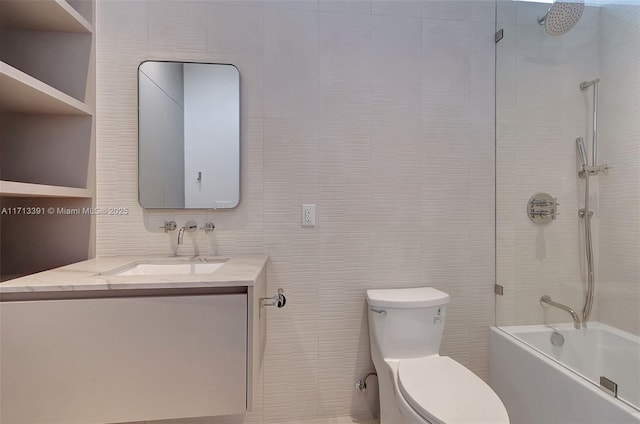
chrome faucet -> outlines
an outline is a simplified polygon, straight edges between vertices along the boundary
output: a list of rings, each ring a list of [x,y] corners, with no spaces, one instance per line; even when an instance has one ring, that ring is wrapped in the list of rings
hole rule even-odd
[[[546,305],[553,306],[568,312],[571,316],[574,322],[574,329],[581,329],[581,324],[580,319],[574,310],[571,308],[562,304],[552,301],[550,296],[544,294],[540,299],[540,304],[544,307],[546,303]]]
[[[179,229],[178,236],[178,245],[182,245],[183,243],[183,236],[185,231],[189,232],[193,232],[197,230],[197,224],[192,220],[190,220],[186,222],[184,226]]]

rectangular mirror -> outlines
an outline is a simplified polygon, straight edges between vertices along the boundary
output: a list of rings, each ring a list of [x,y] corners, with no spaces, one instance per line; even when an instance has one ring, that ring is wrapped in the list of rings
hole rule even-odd
[[[145,208],[202,209],[235,208],[239,202],[240,156],[239,135],[239,71],[234,65],[216,64],[146,61],[138,67],[138,179],[139,203]]]

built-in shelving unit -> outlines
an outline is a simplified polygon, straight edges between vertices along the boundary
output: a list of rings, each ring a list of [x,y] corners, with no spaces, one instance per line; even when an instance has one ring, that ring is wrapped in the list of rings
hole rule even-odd
[[[92,115],[92,107],[54,88],[3,62],[0,62],[0,87],[2,87],[2,96],[0,96],[0,111],[9,112],[43,114],[82,115]]]
[[[88,21],[65,0],[40,0],[36,1],[26,0],[2,0],[0,3],[0,24],[4,27],[37,31],[63,32],[80,33],[93,33],[93,25]]]
[[[93,193],[91,190],[77,188],[57,186],[38,184],[25,183],[9,181],[0,181],[0,195],[7,197],[35,197],[72,198],[91,198]]]
[[[95,207],[95,52],[94,21],[96,0],[0,0],[0,37],[3,43],[0,52],[0,197],[0,211],[8,211],[0,216],[0,281],[83,260],[93,256],[94,216],[66,215],[57,211]],[[20,214],[21,208],[52,208],[57,212],[42,214]]]

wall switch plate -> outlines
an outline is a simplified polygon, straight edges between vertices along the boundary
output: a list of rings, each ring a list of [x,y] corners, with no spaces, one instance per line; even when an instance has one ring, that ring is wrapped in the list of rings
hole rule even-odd
[[[316,204],[302,204],[302,210],[301,223],[303,227],[315,226],[316,222]]]

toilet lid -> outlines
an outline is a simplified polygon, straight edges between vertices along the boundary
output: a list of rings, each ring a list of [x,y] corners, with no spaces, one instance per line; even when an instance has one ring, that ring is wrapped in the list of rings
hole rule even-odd
[[[451,424],[466,423],[478,424],[482,423],[493,424],[509,423],[509,419],[504,405],[492,389],[483,381],[469,370],[449,357],[435,356],[413,359],[400,360],[398,367],[398,379],[401,393],[414,410],[430,422]]]
[[[421,308],[444,305],[448,303],[450,298],[448,294],[431,287],[419,287],[415,288],[389,289],[380,289],[366,290],[368,306],[395,308]]]

